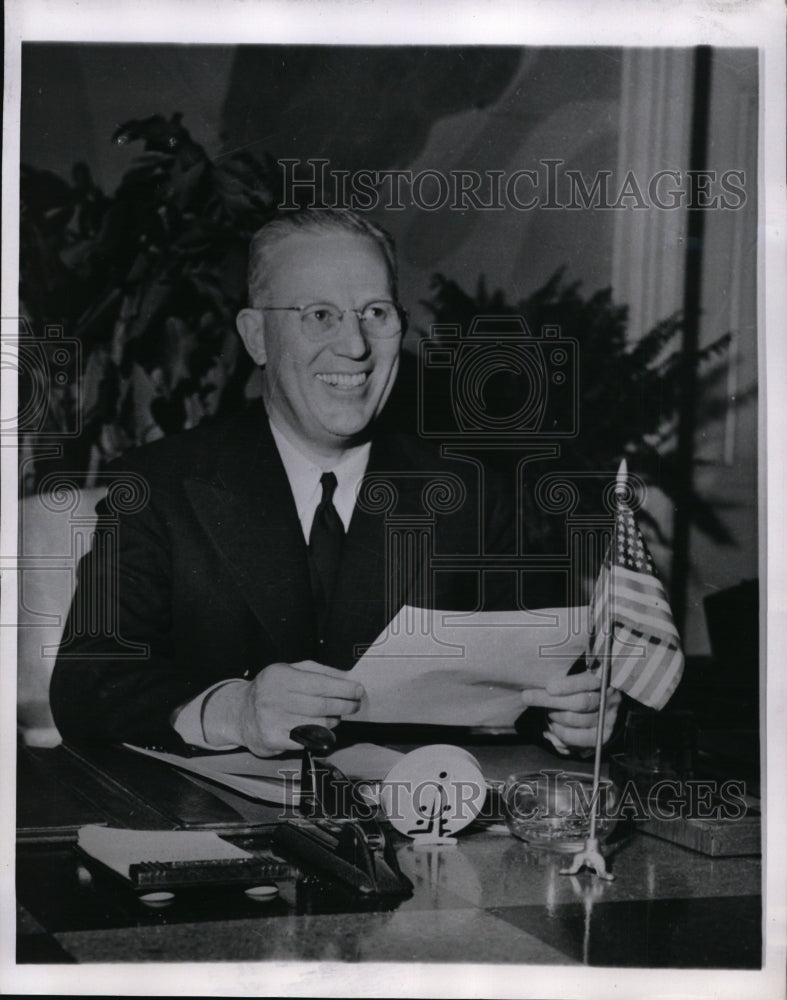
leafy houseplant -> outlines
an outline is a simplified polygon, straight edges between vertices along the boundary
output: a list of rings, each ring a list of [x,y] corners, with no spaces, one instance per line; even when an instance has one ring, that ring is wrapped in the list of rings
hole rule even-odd
[[[63,409],[77,404],[82,410],[82,434],[64,448],[59,463],[69,471],[82,470],[87,483],[94,472],[125,449],[196,424],[241,400],[252,367],[238,347],[233,318],[245,299],[245,271],[248,240],[277,204],[278,168],[239,152],[214,163],[174,116],[168,121],[159,116],[124,124],[114,136],[117,143],[142,142],[145,150],[124,176],[114,196],[108,198],[96,187],[85,164],[75,166],[71,184],[50,173],[23,166],[21,176],[21,240],[20,293],[22,313],[35,337],[51,324],[81,344],[81,371],[74,355],[69,378],[71,400],[59,389],[44,366],[25,373],[27,380],[49,381],[44,385],[20,384],[20,399],[43,388],[49,402],[45,419],[29,428],[20,423],[21,455],[34,455],[38,433],[56,431],[68,418]],[[52,462],[43,459],[27,463],[26,490],[33,490]]]
[[[560,338],[576,340],[576,433],[561,438],[559,457],[527,466],[532,480],[547,472],[614,474],[620,459],[626,457],[630,468],[648,484],[658,486],[674,504],[687,504],[693,523],[717,543],[732,544],[730,533],[713,508],[691,486],[681,481],[676,461],[676,430],[680,398],[682,317],[677,314],[665,318],[633,345],[627,337],[627,307],[614,303],[609,288],[583,297],[580,282],[567,282],[561,269],[530,296],[512,304],[501,291],[488,292],[482,276],[473,296],[443,275],[434,276],[432,296],[423,303],[431,313],[438,344],[443,326],[458,327],[466,335],[478,317],[523,317],[531,337],[538,338],[545,327],[559,330]],[[533,390],[527,380],[515,371],[490,376],[479,404],[500,416],[517,412],[525,393]],[[524,495],[531,532],[550,551],[557,551],[565,532],[564,522],[546,517],[530,495]],[[696,361],[701,385],[711,390],[724,372],[721,362],[731,337],[727,333],[699,352]],[[514,447],[489,450],[487,461],[506,467],[519,460]],[[578,514],[598,513],[598,491],[580,491]],[[665,540],[658,524],[644,508],[638,515],[660,542]],[[707,421],[722,412],[727,400],[718,399],[705,406],[702,416]],[[411,416],[415,404],[412,384],[408,400],[401,393],[394,405]],[[423,399],[423,407],[450,407],[450,399]],[[539,444],[537,431],[522,443]]]

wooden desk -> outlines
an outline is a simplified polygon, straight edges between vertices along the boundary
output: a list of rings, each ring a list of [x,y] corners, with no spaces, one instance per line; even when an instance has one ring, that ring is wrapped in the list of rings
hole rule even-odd
[[[468,829],[455,847],[417,848],[402,840],[398,848],[399,864],[414,883],[414,896],[392,907],[368,909],[326,880],[281,882],[280,896],[272,903],[252,902],[238,890],[217,896],[178,898],[166,909],[149,909],[117,883],[88,876],[73,848],[73,832],[84,810],[84,820],[172,829],[179,804],[177,787],[189,805],[192,826],[209,825],[212,808],[221,832],[247,832],[265,822],[266,809],[227,792],[217,801],[205,785],[181,774],[168,786],[169,814],[158,804],[143,803],[139,793],[86,780],[77,763],[66,781],[62,749],[20,755],[20,811],[27,810],[27,832],[17,849],[18,955],[19,963],[306,960],[366,962],[454,962],[649,967],[760,968],[761,956],[761,865],[758,857],[710,858],[636,832],[613,844],[612,865],[617,881],[604,883],[589,875],[560,876],[566,858],[533,850],[505,833]],[[471,747],[489,778],[511,771],[561,765],[544,751],[504,743]],[[59,800],[48,804],[63,815],[60,826],[50,826],[50,836],[31,836],[29,768],[54,778]],[[160,781],[160,764],[142,761],[151,786]]]

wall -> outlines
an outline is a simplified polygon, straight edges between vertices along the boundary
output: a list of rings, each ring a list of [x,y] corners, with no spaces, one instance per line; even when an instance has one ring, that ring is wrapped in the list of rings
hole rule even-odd
[[[47,169],[68,176],[73,163],[84,160],[90,167],[95,181],[106,193],[112,193],[140,147],[123,147],[112,142],[113,132],[126,121],[161,113],[167,117],[179,110],[193,138],[214,155],[220,147],[221,109],[235,47],[125,44],[71,44],[25,43],[22,54],[21,161],[41,169]]]

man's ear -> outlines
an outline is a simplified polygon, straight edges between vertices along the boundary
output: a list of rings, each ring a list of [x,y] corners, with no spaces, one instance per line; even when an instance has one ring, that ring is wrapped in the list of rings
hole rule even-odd
[[[267,355],[265,347],[264,324],[264,314],[259,310],[252,308],[243,308],[236,317],[236,326],[247,352],[258,366],[265,366]]]

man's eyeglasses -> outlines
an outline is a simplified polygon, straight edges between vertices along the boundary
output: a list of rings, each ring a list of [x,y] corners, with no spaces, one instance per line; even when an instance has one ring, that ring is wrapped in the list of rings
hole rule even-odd
[[[390,300],[376,300],[359,309],[350,309],[341,310],[331,304],[319,304],[279,307],[265,306],[259,307],[261,311],[290,311],[300,313],[301,323],[304,334],[312,339],[319,340],[330,336],[338,329],[345,315],[350,312],[356,313],[363,334],[373,338],[391,338],[405,332],[407,315],[404,309]]]

